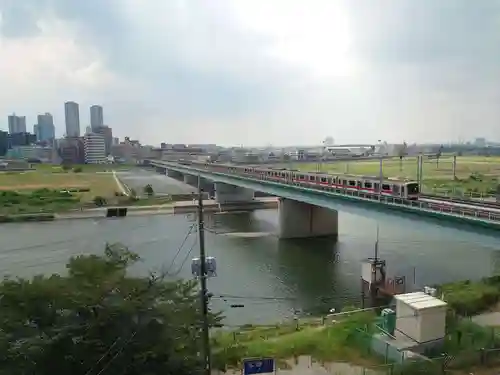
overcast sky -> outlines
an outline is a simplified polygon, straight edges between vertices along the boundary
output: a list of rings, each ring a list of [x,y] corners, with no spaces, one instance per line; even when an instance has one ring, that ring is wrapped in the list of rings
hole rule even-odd
[[[500,1],[493,0],[126,0],[0,0],[0,127],[7,128],[7,114],[26,115],[30,130],[38,113],[49,112],[54,115],[58,136],[64,133],[64,102],[70,100],[80,103],[82,132],[89,123],[89,105],[103,104],[105,123],[112,127],[115,135],[139,138],[145,143],[205,143],[263,145],[318,144],[328,135],[338,143],[361,142],[441,141],[484,137],[500,140]]]

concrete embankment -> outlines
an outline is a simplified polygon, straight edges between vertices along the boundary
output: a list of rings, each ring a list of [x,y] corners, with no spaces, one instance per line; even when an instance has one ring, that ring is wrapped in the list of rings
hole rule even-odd
[[[189,201],[173,202],[168,204],[147,206],[108,207],[104,207],[86,210],[63,213],[54,215],[56,220],[81,219],[92,219],[107,218],[114,217],[109,214],[110,210],[122,209],[126,209],[126,216],[163,215],[196,213],[198,208],[198,203],[195,199]],[[213,200],[204,200],[203,203],[204,212],[227,212],[248,211],[262,209],[276,209],[278,206],[278,200],[275,198],[260,198],[251,202],[239,203],[220,205]]]

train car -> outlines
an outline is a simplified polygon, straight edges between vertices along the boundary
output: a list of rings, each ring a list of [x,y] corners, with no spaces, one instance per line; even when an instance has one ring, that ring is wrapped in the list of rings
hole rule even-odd
[[[419,195],[419,189],[418,182],[414,181],[406,181],[391,179],[383,179],[381,184],[380,177],[376,176],[342,175],[338,175],[310,172],[302,172],[295,170],[289,170],[285,168],[267,168],[259,166],[238,166],[226,164],[204,164],[204,168],[211,170],[215,172],[242,175],[254,178],[290,184],[298,185],[325,190],[330,190],[355,191],[370,194],[407,199],[418,199]]]

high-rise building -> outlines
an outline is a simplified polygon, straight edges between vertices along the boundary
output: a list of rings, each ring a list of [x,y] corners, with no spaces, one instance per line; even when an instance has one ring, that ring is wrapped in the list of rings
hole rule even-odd
[[[102,106],[96,105],[92,105],[90,108],[90,124],[93,131],[94,131],[98,128],[104,126],[103,115],[103,110]]]
[[[78,103],[72,102],[70,101],[65,103],[65,117],[66,133],[66,137],[80,137],[80,126],[79,107]]]
[[[49,113],[45,113],[45,114],[37,116],[38,122],[36,128],[37,141],[42,141],[40,142],[49,141],[55,139],[55,128],[52,115]]]
[[[106,162],[107,158],[106,159],[105,141],[104,136],[100,134],[90,133],[84,136],[84,147],[85,163],[90,164],[101,164]]]
[[[111,127],[105,126],[99,126],[101,127],[94,128],[92,129],[94,133],[99,134],[103,136],[105,141],[105,150],[107,156],[111,153],[111,148],[113,140],[112,131]]]
[[[24,116],[17,116],[14,114],[8,116],[8,124],[9,132],[10,134],[21,133],[25,133],[26,131],[26,117]]]

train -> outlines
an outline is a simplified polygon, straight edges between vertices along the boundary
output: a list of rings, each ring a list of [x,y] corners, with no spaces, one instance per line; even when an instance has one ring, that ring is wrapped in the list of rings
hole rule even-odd
[[[418,181],[386,178],[382,178],[382,185],[380,190],[381,178],[376,176],[364,176],[344,174],[330,174],[315,172],[307,172],[288,169],[266,168],[258,166],[239,165],[235,165],[216,163],[207,163],[192,161],[181,161],[178,163],[205,169],[214,172],[245,176],[272,181],[298,185],[307,187],[333,191],[337,190],[359,192],[366,194],[373,194],[404,199],[415,200],[420,197]]]

